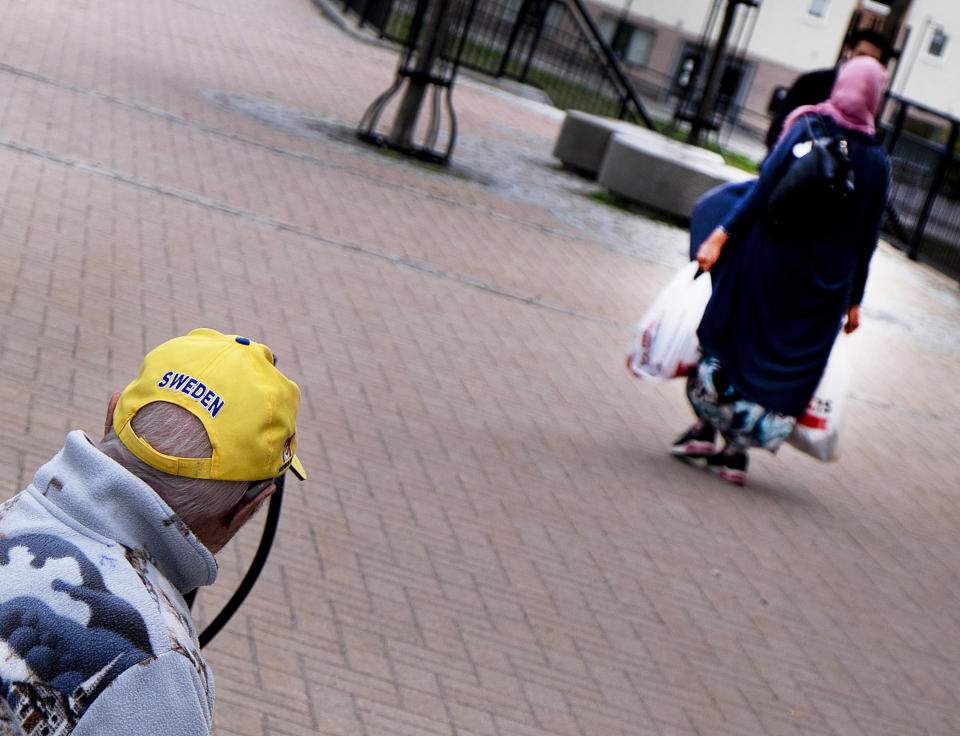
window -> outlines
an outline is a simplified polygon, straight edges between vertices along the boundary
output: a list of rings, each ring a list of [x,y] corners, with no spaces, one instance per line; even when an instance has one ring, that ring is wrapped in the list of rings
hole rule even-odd
[[[599,19],[598,26],[602,36],[610,46],[616,56],[629,64],[637,66],[643,66],[647,64],[652,50],[655,34],[652,30],[634,25],[623,20],[610,16],[604,16]]]
[[[948,37],[945,33],[943,27],[936,27],[932,33],[930,42],[927,51],[929,55],[939,58],[943,56],[946,45],[948,41]]]
[[[654,33],[648,29],[643,28],[633,27],[629,40],[626,45],[625,53],[623,58],[627,63],[638,66],[644,66],[648,62],[653,44],[654,38]]]
[[[808,11],[810,15],[820,18],[825,18],[829,4],[829,0],[811,0]]]

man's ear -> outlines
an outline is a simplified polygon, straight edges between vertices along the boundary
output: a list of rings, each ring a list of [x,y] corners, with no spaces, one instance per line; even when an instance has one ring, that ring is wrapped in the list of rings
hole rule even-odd
[[[104,427],[104,435],[108,434],[113,426],[113,414],[122,393],[119,392],[114,393],[109,402]]]

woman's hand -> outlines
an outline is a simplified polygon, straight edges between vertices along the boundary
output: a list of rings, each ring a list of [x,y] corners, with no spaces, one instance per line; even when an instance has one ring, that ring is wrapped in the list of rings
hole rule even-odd
[[[726,231],[721,227],[716,227],[699,247],[697,252],[696,259],[701,269],[705,272],[709,272],[720,256],[722,249],[729,237]]]
[[[855,331],[859,326],[860,322],[859,313],[860,309],[859,305],[854,305],[849,308],[844,325],[844,329],[845,333],[849,334]]]

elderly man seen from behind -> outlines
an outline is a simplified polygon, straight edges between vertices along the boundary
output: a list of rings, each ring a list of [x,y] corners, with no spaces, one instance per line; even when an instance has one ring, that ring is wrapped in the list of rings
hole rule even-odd
[[[0,508],[0,734],[46,734],[66,736],[206,735],[212,731],[214,679],[201,657],[194,627],[182,595],[217,578],[214,557],[266,500],[288,468],[301,480],[306,476],[295,454],[299,388],[276,369],[274,356],[267,346],[205,328],[162,344],[145,357],[138,377],[109,402],[104,440],[97,446],[81,431],[71,431],[62,450],[38,470],[31,485]]]

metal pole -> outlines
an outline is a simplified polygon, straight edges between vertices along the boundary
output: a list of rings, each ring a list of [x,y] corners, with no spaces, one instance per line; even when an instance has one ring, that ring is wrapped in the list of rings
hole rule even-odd
[[[389,144],[400,151],[411,150],[416,123],[431,76],[433,62],[442,50],[447,34],[446,24],[449,10],[452,5],[451,0],[436,0],[432,8],[423,32],[423,40],[415,66],[409,75],[409,82],[399,105],[389,138]]]
[[[904,33],[902,42],[899,49],[894,49],[893,45],[896,40],[892,38],[888,39],[890,46],[892,57],[895,61],[894,66],[889,78],[887,88],[892,91],[900,69],[903,50],[906,49],[909,42],[912,28],[907,27]]]
[[[541,11],[530,47],[526,62],[520,77],[520,81],[526,83],[533,59],[542,36],[546,20],[546,8],[541,7]]]
[[[589,33],[596,41],[615,76],[625,90],[623,94],[628,96],[645,125],[652,130],[656,130],[656,127],[639,100],[634,93],[632,87],[610,47],[601,34],[599,29],[584,4],[583,0],[568,0],[577,10],[579,14],[579,20],[589,29]]]
[[[895,148],[903,129],[905,123],[907,111],[907,105],[902,99],[898,99],[898,109],[893,123],[893,127],[887,145],[887,152],[891,157]]]
[[[687,138],[688,144],[698,145],[702,131],[706,128],[706,115],[714,106],[720,82],[721,63],[738,4],[742,1],[749,2],[749,0],[728,0],[720,31],[714,49],[709,66],[703,94],[699,99]]]
[[[524,0],[518,12],[507,43],[506,48],[503,54],[499,68],[496,74],[497,79],[501,77],[507,72],[507,67],[519,34],[520,30],[525,18],[532,0]]]

